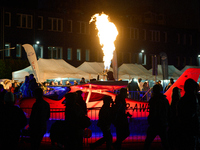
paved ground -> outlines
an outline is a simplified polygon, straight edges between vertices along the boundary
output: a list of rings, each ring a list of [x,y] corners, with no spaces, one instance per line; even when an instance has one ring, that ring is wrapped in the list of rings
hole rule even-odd
[[[124,143],[122,146],[122,150],[142,150],[143,148],[144,143]],[[49,142],[42,142],[40,148],[40,150],[61,150],[61,148],[55,147],[54,149]],[[30,143],[19,143],[19,150],[29,150],[30,148]],[[157,142],[153,142],[155,143],[152,143],[151,148],[153,150],[162,150],[161,143]],[[105,144],[100,147],[95,150],[105,150]],[[89,146],[84,146],[84,150],[89,150]]]

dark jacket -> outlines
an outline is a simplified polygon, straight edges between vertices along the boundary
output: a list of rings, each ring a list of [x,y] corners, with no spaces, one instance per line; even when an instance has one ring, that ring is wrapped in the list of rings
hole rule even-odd
[[[49,119],[50,115],[50,108],[49,103],[44,100],[45,99],[41,99],[38,101],[37,99],[36,101],[33,105],[32,110],[30,117],[30,122],[29,124],[31,129],[35,130],[39,129],[46,128],[46,121]]]
[[[153,95],[151,99],[149,101],[149,112],[148,121],[150,125],[163,126],[167,126],[169,121],[170,116],[170,112],[169,103],[167,99],[166,100],[166,96],[160,93],[160,94]]]
[[[128,85],[128,90],[131,91],[140,91],[139,87],[137,82],[131,81]]]
[[[181,129],[182,129],[191,133],[194,135],[198,133],[199,127],[200,122],[198,114],[199,108],[199,103],[197,103],[197,99],[200,100],[199,97],[194,94],[190,94],[186,93],[185,94],[180,100],[178,104],[178,117]]]
[[[2,132],[0,133],[1,137],[3,134],[4,138],[7,137],[7,138],[10,137],[14,136],[19,137],[20,133],[20,130],[24,128],[26,126],[27,122],[26,116],[25,115],[21,108],[18,107],[13,105],[5,104],[3,108],[3,109],[0,110],[0,118],[1,122],[0,127]]]
[[[102,128],[102,127],[108,129],[109,129],[112,121],[112,108],[111,107],[107,107],[104,105],[103,105],[99,112],[99,117],[98,124],[97,125]]]

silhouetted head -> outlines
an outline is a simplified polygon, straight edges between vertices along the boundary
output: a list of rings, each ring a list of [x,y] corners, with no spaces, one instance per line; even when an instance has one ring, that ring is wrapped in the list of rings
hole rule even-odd
[[[125,98],[127,97],[127,89],[125,88],[121,88],[120,91],[120,95]]]
[[[138,80],[139,84],[142,80],[140,77]]]
[[[172,83],[174,83],[174,79],[172,78],[170,78],[170,83],[174,84]]]
[[[78,95],[82,95],[83,92],[81,90],[77,90],[76,92]]]
[[[157,84],[153,86],[153,94],[158,94],[162,91],[160,91],[160,86]]]
[[[4,97],[4,100],[6,104],[14,104],[15,98],[14,100],[14,96],[12,92],[7,92]]]
[[[180,89],[178,87],[174,87],[172,93],[176,95],[180,94]]]
[[[30,74],[29,77],[30,81],[31,80],[34,78],[34,74]]]
[[[36,100],[42,98],[43,94],[43,90],[40,88],[36,88],[34,91],[34,95],[36,99]]]
[[[103,103],[106,105],[111,105],[109,104],[113,101],[111,96],[107,96],[107,95],[103,97]]]
[[[72,105],[76,103],[75,94],[76,93],[67,93],[65,96],[66,105]]]
[[[184,85],[184,89],[186,93],[193,93],[197,91],[198,84],[196,83],[198,82],[196,82],[192,79],[191,78],[186,80]]]

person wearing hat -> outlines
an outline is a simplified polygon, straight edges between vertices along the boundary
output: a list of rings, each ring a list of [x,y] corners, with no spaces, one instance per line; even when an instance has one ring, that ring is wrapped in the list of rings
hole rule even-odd
[[[14,101],[15,102],[13,93],[9,92],[7,92],[4,97],[4,104],[5,102],[3,109],[0,110],[0,118],[1,122],[0,127],[0,148],[7,149],[16,149],[17,147],[20,135],[20,130],[24,128],[27,124],[27,119],[22,109],[14,105]]]

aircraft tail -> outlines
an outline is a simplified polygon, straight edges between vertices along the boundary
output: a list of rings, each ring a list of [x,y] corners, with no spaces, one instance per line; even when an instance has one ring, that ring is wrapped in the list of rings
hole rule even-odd
[[[181,92],[181,96],[183,96],[185,92],[184,89],[184,84],[186,80],[190,78],[196,81],[197,83],[200,73],[200,68],[190,68],[186,70],[177,80],[164,94],[165,95],[166,95],[169,102],[171,105],[171,99],[172,91],[174,87],[178,87],[179,88]]]

